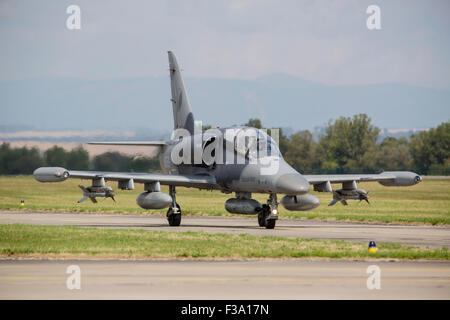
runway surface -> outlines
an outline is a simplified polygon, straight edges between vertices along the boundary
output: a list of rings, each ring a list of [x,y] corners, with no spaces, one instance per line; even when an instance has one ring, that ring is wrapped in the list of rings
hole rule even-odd
[[[426,246],[438,248],[445,247],[450,248],[450,227],[436,226],[421,226],[382,224],[354,223],[342,222],[330,222],[315,220],[278,220],[275,230],[268,230],[257,225],[256,217],[248,218],[183,216],[180,227],[169,227],[165,216],[106,214],[54,213],[0,211],[0,224],[17,223],[43,225],[63,225],[110,228],[135,228],[148,230],[169,231],[202,231],[212,233],[225,233],[238,234],[245,233],[258,236],[274,236],[340,240],[353,241],[366,243],[370,241],[396,243],[418,246]]]
[[[264,259],[262,260],[238,261],[173,260],[166,261],[68,260],[0,260],[0,299],[243,299],[446,299],[450,298],[450,262],[410,261],[395,262],[306,259],[294,259],[284,260]],[[66,272],[70,265],[79,265],[81,288],[69,290],[66,283],[69,276]],[[380,269],[380,289],[368,289],[367,280],[369,276],[366,269],[371,265],[377,265]]]

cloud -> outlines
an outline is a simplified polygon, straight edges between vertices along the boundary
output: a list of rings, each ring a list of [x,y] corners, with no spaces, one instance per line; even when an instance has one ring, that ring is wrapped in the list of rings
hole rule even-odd
[[[447,54],[450,48],[449,21],[446,15],[450,6],[447,1],[375,1],[381,8],[382,31],[369,31],[366,27],[366,7],[374,1],[300,1],[296,0],[276,1],[187,1],[183,0],[163,1],[77,1],[82,11],[82,31],[70,31],[65,28],[66,7],[72,3],[68,1],[17,2],[10,0],[0,5],[0,42],[3,48],[0,61],[1,80],[62,76],[101,79],[166,75],[167,71],[166,50],[174,50],[184,68],[187,77],[253,78],[272,73],[286,73],[305,79],[333,85],[347,85],[394,82],[450,88],[450,62]]]

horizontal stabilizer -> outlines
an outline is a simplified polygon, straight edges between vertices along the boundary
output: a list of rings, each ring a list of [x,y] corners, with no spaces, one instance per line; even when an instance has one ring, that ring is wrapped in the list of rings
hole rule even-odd
[[[127,146],[165,146],[167,142],[163,141],[120,141],[118,142],[90,142],[87,144],[94,145],[108,145]]]

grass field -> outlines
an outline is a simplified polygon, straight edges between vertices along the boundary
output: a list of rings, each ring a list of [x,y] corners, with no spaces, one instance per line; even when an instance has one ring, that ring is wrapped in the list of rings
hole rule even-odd
[[[320,198],[321,204],[316,210],[301,212],[290,212],[280,206],[280,218],[330,219],[335,220],[367,221],[393,223],[450,224],[450,179],[426,179],[421,183],[411,187],[385,187],[377,183],[363,183],[358,186],[369,191],[371,205],[364,202],[349,201],[349,206],[345,207],[339,203],[331,207],[327,206],[333,196],[329,193],[312,193]],[[165,210],[144,210],[137,206],[135,199],[143,190],[142,184],[136,184],[136,190],[130,191],[116,190],[116,203],[109,199],[99,199],[99,204],[92,204],[89,200],[80,204],[76,203],[81,197],[81,191],[77,185],[81,184],[86,186],[90,184],[90,180],[83,180],[72,179],[59,183],[39,183],[30,176],[11,177],[0,176],[0,209],[19,210],[69,211],[74,212],[140,213],[165,214]],[[194,215],[230,215],[224,208],[224,202],[233,195],[222,194],[218,191],[201,191],[190,188],[177,188],[177,201],[181,206],[183,214]],[[254,198],[264,203],[268,195],[254,194]],[[20,206],[20,200],[25,200],[25,206]],[[109,183],[115,190],[117,184]],[[167,193],[167,187],[163,187],[162,191]]]
[[[314,257],[345,258],[387,258],[410,259],[433,259],[448,260],[450,256],[448,248],[436,249],[413,247],[394,244],[378,243],[378,253],[369,253],[365,244],[353,243],[342,241],[315,240],[295,238],[267,237],[261,237],[244,234],[239,235],[223,234],[212,234],[201,232],[166,232],[139,230],[89,228],[62,226],[38,226],[15,224],[0,225],[0,255],[7,256],[71,257],[124,258],[178,258],[182,257],[205,258],[246,258],[267,257],[271,258]]]

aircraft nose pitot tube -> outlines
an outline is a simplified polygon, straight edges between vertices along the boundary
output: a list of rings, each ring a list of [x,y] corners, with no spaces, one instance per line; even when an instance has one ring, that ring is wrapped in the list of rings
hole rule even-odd
[[[43,167],[36,169],[33,173],[34,178],[38,181],[41,182],[58,182],[66,180],[69,176],[69,172],[65,168],[59,167]]]

